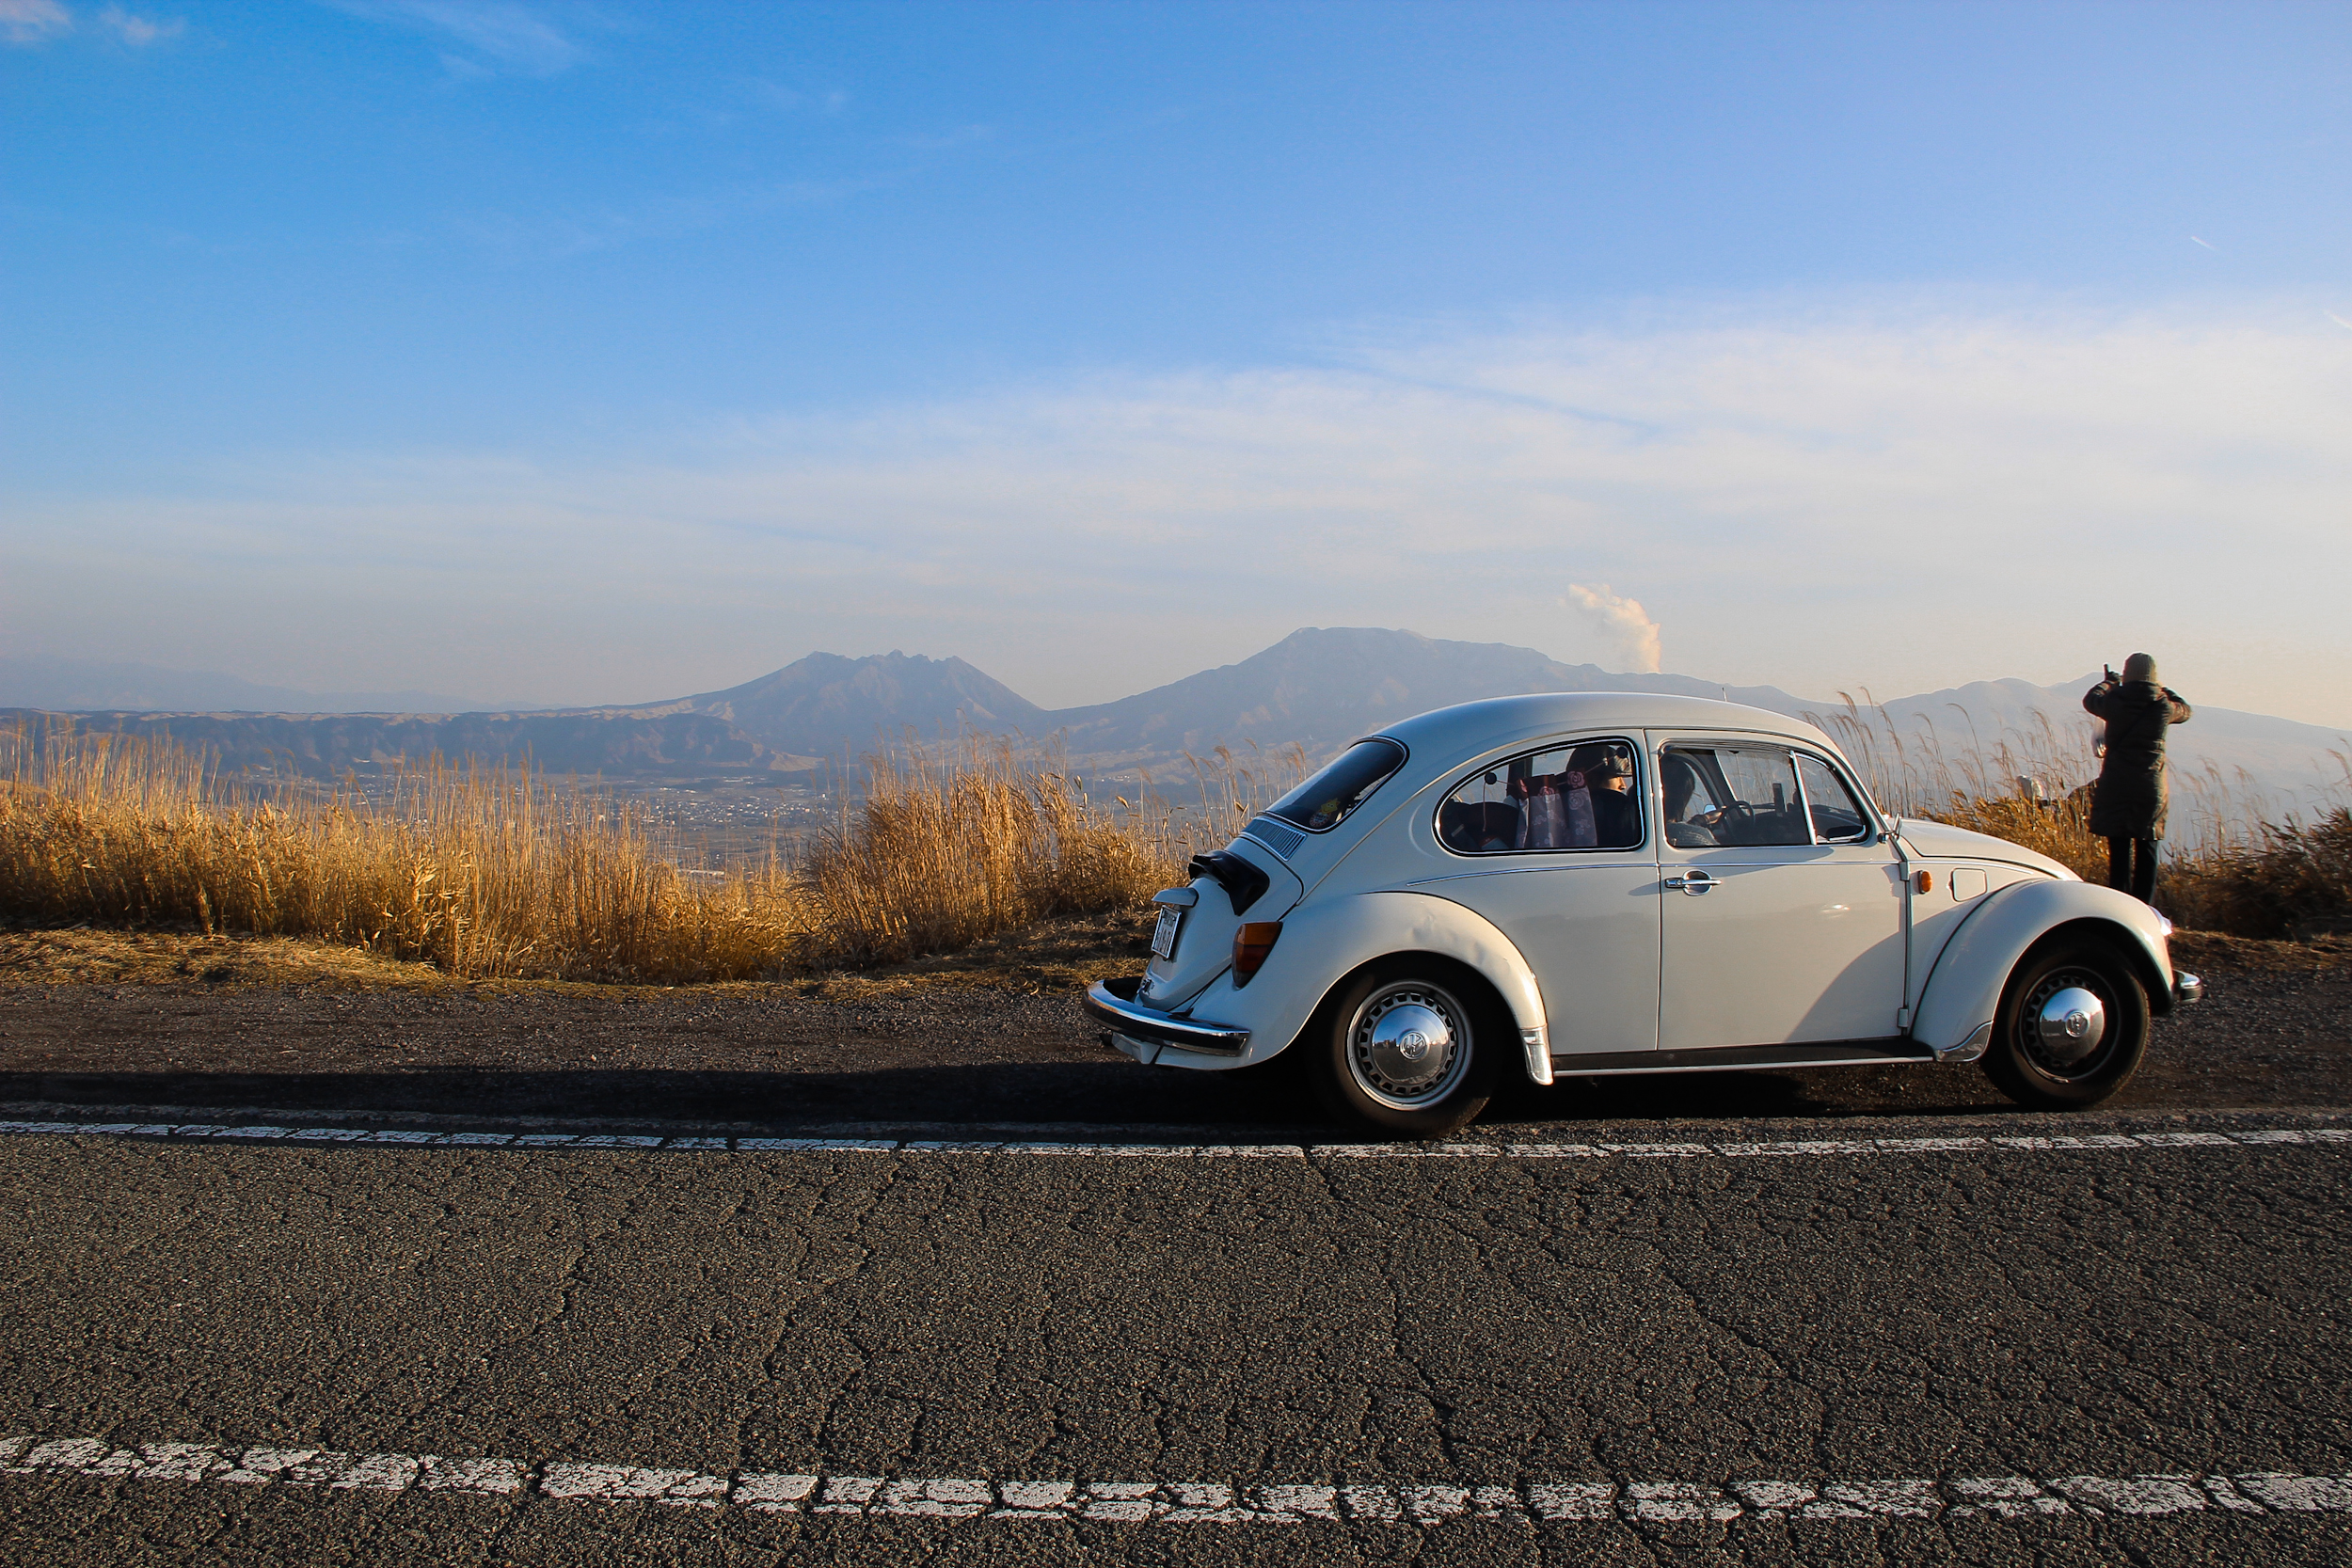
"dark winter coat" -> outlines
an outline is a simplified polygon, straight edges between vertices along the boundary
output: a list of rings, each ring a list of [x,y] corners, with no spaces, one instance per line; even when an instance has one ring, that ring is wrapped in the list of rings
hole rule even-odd
[[[2087,711],[2106,721],[2106,752],[2089,824],[2093,834],[2112,838],[2161,839],[2169,804],[2165,772],[2165,751],[2168,728],[2191,718],[2191,706],[2171,690],[2152,681],[2132,682],[2104,681],[2087,692],[2082,703]]]

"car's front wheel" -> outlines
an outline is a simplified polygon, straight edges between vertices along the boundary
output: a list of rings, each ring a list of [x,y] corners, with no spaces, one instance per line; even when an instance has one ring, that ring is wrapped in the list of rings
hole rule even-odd
[[[2035,1109],[2080,1109],[2101,1102],[2121,1089],[2137,1070],[2148,1044],[2150,1011],[2146,994],[2131,965],[2105,943],[2077,940],[2030,954],[2013,974],[2002,1000],[1983,1063],[1990,1078],[2010,1099]]]
[[[1491,1095],[1502,1036],[1487,1001],[1440,969],[1393,961],[1373,967],[1347,985],[1324,1011],[1313,1045],[1319,1096],[1333,1115],[1389,1132],[1422,1138],[1440,1137],[1464,1126],[1484,1109]]]

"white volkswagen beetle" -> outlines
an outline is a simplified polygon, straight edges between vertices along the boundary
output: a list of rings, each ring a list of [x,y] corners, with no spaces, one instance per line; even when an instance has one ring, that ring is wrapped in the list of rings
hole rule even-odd
[[[1085,1004],[1113,1047],[1144,1063],[1219,1071],[1299,1051],[1331,1110],[1394,1133],[1434,1137],[1470,1121],[1510,1071],[1548,1085],[1556,1076],[1979,1060],[2008,1096],[2035,1108],[2088,1107],[2120,1089],[2144,1056],[2151,1016],[2201,998],[2201,981],[2171,968],[2162,915],[2022,846],[1941,824],[1884,817],[1829,737],[1806,723],[1741,705],[1654,695],[1565,694],[1499,698],[1429,712],[1361,740],[1258,817],[1227,848],[1193,860],[1191,885],[1162,891],[1151,961],[1142,976],[1095,983]]]

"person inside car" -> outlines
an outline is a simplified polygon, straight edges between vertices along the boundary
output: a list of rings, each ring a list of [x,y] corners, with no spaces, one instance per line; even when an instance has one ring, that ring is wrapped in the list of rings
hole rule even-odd
[[[1663,762],[1665,832],[1668,845],[1678,847],[1713,847],[1720,842],[1711,828],[1692,810],[1694,799],[1704,797],[1700,779],[1694,765],[1684,757],[1669,752]]]
[[[1633,774],[1629,760],[1610,745],[1596,745],[1578,749],[1570,757],[1569,771],[1581,773],[1590,787],[1596,832],[1595,843],[1601,847],[1629,847],[1641,843],[1640,809],[1632,791]]]

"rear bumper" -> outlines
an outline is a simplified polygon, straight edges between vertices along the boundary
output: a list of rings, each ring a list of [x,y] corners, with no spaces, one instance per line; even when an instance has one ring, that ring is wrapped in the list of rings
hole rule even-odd
[[[1138,1005],[1132,998],[1139,980],[1122,977],[1089,984],[1083,1005],[1088,1015],[1106,1026],[1110,1035],[1147,1045],[1174,1045],[1185,1050],[1218,1055],[1238,1056],[1246,1051],[1251,1036],[1248,1029],[1173,1016]]]
[[[2184,971],[2176,971],[2173,979],[2172,992],[2175,1005],[2193,1005],[2202,1001],[2204,994],[2204,984],[2200,976]]]

